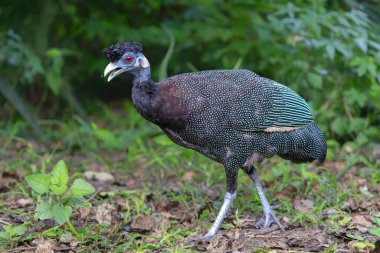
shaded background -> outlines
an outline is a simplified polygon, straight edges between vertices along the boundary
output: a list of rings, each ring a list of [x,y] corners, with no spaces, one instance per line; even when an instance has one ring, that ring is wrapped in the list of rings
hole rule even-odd
[[[264,235],[252,226],[261,214],[260,200],[250,179],[240,172],[239,179],[239,194],[229,215],[212,243],[197,247],[199,251],[214,250],[222,252],[229,248],[250,252],[264,248],[311,252],[364,252],[374,248],[380,234],[380,55],[380,1],[332,0],[328,1],[234,0],[153,0],[139,1],[117,0],[99,1],[51,0],[19,1],[0,0],[0,251],[30,251],[49,244],[53,250],[107,252],[193,252],[181,243],[196,234],[201,235],[210,226],[223,202],[225,190],[225,173],[221,166],[189,149],[182,148],[170,141],[158,127],[142,118],[133,107],[130,100],[131,77],[125,74],[108,83],[102,75],[108,62],[102,50],[114,43],[128,39],[140,42],[151,64],[154,81],[180,73],[210,69],[245,68],[289,86],[303,96],[312,107],[316,121],[327,137],[328,151],[324,167],[313,164],[294,164],[275,157],[257,166],[265,192],[287,229]],[[69,171],[60,178],[69,178],[67,193],[55,196],[54,190],[40,196],[26,180],[25,175],[51,177],[55,162],[65,160]],[[87,199],[93,207],[81,209],[69,200],[72,184],[79,178],[87,180],[98,190]],[[53,212],[53,208],[41,208],[41,203],[62,204],[62,208],[55,209],[54,219],[62,218],[62,209],[72,208],[71,223],[60,226],[37,218]]]
[[[112,44],[127,39],[138,41],[144,46],[144,53],[151,63],[153,80],[180,73],[210,69],[246,68],[291,87],[304,97],[312,107],[317,122],[330,140],[329,145],[334,147],[346,142],[355,147],[378,141],[380,134],[380,72],[380,1],[337,1],[218,1],[173,1],[169,0],[133,1],[116,0],[110,1],[12,1],[2,0],[0,6],[0,105],[0,130],[2,134],[44,139],[55,138],[54,134],[45,135],[54,125],[51,120],[73,120],[80,123],[94,121],[92,117],[103,117],[106,110],[122,110],[121,118],[131,111],[130,106],[124,103],[129,97],[132,84],[127,74],[108,84],[102,75],[107,62],[102,50]],[[106,130],[95,135],[107,142],[112,134]],[[167,66],[164,59],[170,43],[175,44],[174,49],[167,54],[169,61]],[[90,131],[98,131],[95,123],[89,126]],[[120,145],[114,139],[112,145]]]

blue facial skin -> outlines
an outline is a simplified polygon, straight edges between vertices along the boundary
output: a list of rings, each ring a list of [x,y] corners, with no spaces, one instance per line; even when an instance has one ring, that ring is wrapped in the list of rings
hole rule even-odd
[[[140,82],[149,80],[150,78],[150,68],[142,68],[141,65],[141,61],[144,56],[142,53],[126,52],[120,59],[116,64],[119,67],[126,70],[128,72],[135,76],[136,80],[136,81]],[[132,59],[130,62],[126,61],[127,57],[132,57]],[[139,61],[138,63],[135,61]]]
[[[136,67],[135,64],[138,57],[141,56],[141,53],[138,53],[128,52],[124,54],[116,64],[117,66],[122,68],[125,69],[131,68],[132,69],[131,67]],[[132,57],[132,61],[128,62],[126,60],[127,56]]]

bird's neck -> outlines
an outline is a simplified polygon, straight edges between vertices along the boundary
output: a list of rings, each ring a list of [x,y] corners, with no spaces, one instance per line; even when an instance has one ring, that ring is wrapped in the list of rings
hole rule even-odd
[[[133,104],[139,113],[144,117],[149,120],[154,122],[154,120],[156,117],[157,110],[159,109],[159,98],[158,94],[159,90],[159,86],[151,80],[150,73],[150,68],[144,68],[146,69],[141,69],[137,72],[133,73],[134,77],[134,84],[132,90],[132,98]]]
[[[149,67],[145,68],[139,68],[136,72],[132,72],[133,75],[135,76],[134,81],[135,84],[142,83],[144,83],[150,81],[153,83],[151,80],[151,72]]]

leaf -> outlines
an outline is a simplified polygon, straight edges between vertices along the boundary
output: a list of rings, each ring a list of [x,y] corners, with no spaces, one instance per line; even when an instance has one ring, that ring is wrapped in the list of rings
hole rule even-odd
[[[50,182],[50,176],[46,174],[35,174],[27,176],[26,175],[25,179],[27,183],[33,190],[39,194],[41,194],[45,193],[49,190]]]
[[[351,239],[358,240],[364,240],[364,238],[362,236],[358,235],[347,234],[347,237]]]
[[[321,76],[310,72],[310,73],[307,74],[307,78],[310,84],[312,84],[313,87],[320,89],[322,88],[322,78]]]
[[[360,77],[364,76],[367,71],[367,66],[363,64],[359,66],[357,70],[358,74],[359,78]]]
[[[367,72],[373,76],[374,77],[376,77],[377,71],[377,65],[369,63],[367,65]]]
[[[42,236],[43,235],[47,237],[53,238],[57,238],[61,233],[62,235],[63,230],[59,226],[55,226],[55,227],[50,228],[42,232]]]
[[[107,203],[104,204],[100,206],[97,206],[96,213],[94,218],[98,221],[99,224],[111,224],[112,220],[112,210],[113,206]]]
[[[352,222],[353,224],[357,224],[365,227],[369,227],[372,226],[372,223],[367,220],[364,215],[356,214],[352,216]]]
[[[354,40],[355,44],[364,52],[366,53],[368,49],[367,38],[368,37],[359,37],[355,39]]]
[[[359,132],[364,131],[362,130],[366,128],[366,119],[357,117],[353,117],[349,125],[349,131],[354,132]]]
[[[332,130],[340,136],[344,136],[342,135],[346,134],[348,126],[347,125],[347,121],[342,117],[335,117],[335,118],[332,122],[330,128],[331,126]]]
[[[338,221],[341,226],[346,226],[348,222],[350,222],[352,219],[352,217],[348,216],[344,216],[346,217],[342,217],[344,218]]]
[[[333,45],[329,44],[327,44],[326,48],[328,55],[331,60],[333,60],[335,56],[335,49]]]
[[[10,239],[10,235],[7,233],[2,231],[1,233],[0,231],[0,239],[5,239],[6,240]]]
[[[83,207],[90,208],[91,206],[92,205],[81,197],[71,197],[73,198],[69,198],[68,203],[75,208],[78,207]]]
[[[18,226],[10,224],[3,227],[5,231],[3,235],[4,237],[3,238],[6,239],[5,237],[8,237],[9,240],[10,239],[14,236],[18,236],[21,235],[25,233],[26,229],[24,225],[18,225]]]
[[[45,73],[46,81],[46,82],[48,85],[53,94],[56,96],[60,95],[63,84],[63,80],[62,77],[53,71],[52,72],[51,70]]]
[[[166,135],[162,134],[154,138],[155,143],[156,143],[163,147],[168,146],[174,145],[173,144],[173,143]]]
[[[42,220],[49,219],[53,217],[52,209],[52,205],[49,203],[42,203],[38,205],[35,211],[35,218],[41,219]]]
[[[55,204],[54,206],[53,204],[52,210],[53,216],[56,222],[60,225],[64,224],[70,217],[72,213],[72,208],[69,206],[64,206],[61,204]]]
[[[361,133],[360,131],[355,140],[355,141],[358,145],[362,146],[368,143],[369,141],[367,134],[368,133],[364,133],[363,130]]]
[[[98,127],[95,123],[91,123],[92,130],[94,134],[98,139],[102,141],[108,146],[112,148],[116,148],[117,149],[121,147],[122,146],[120,140],[116,137],[114,133],[106,129],[102,129]]]
[[[63,55],[61,50],[57,48],[53,48],[49,49],[46,53],[46,55],[50,58],[58,58],[63,56],[61,55]]]
[[[380,227],[371,227],[368,232],[379,237],[380,237]]]
[[[365,93],[354,88],[350,88],[349,90],[344,91],[344,95],[347,100],[347,102],[351,105],[357,104],[358,105],[363,108],[367,100],[367,97]]]
[[[89,183],[86,181],[82,179],[76,179],[71,187],[71,192],[72,196],[76,197],[89,195],[90,194],[94,192],[95,192],[95,188]]]
[[[154,220],[152,216],[153,215],[142,215],[140,216],[136,218],[138,219],[133,219],[131,226],[133,228],[143,229],[144,230],[148,230],[148,231],[152,229],[154,225]]]
[[[298,210],[306,212],[311,213],[315,210],[314,203],[312,201],[305,199],[301,199],[297,197],[293,201],[293,207],[297,210]]]
[[[371,221],[375,223],[379,226],[380,226],[380,218],[376,217],[372,217],[371,220]]]
[[[18,235],[17,236],[23,235],[26,231],[26,227],[23,225],[19,225],[17,226],[13,226],[11,232],[10,236]]]
[[[11,234],[13,225],[11,224],[7,225],[2,228],[4,229],[6,233]]]
[[[373,249],[374,248],[374,244],[369,242],[355,242],[354,246],[356,249],[360,249],[362,250],[368,248],[368,247]]]
[[[67,186],[69,178],[68,171],[66,163],[62,160],[60,160],[54,167],[52,172],[51,173],[51,177],[50,184],[51,182],[50,188],[54,194],[59,195],[63,194],[67,190]]]
[[[336,45],[335,46],[336,50],[343,54],[345,58],[351,58],[349,57],[353,54],[352,53],[351,49],[346,46],[345,44],[338,42],[334,44]]]

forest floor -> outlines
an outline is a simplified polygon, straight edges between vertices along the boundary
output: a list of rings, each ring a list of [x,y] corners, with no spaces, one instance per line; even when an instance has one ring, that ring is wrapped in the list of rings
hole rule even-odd
[[[103,122],[86,126],[83,122],[77,124],[78,131],[71,130],[70,123],[65,123],[68,127],[56,127],[53,134],[67,137],[44,144],[20,138],[1,136],[0,190],[0,252],[196,252],[200,251],[223,252],[380,252],[380,151],[378,147],[352,149],[349,145],[336,149],[337,143],[329,143],[330,149],[326,163],[318,167],[312,164],[295,164],[276,158],[264,162],[258,170],[270,204],[280,206],[276,211],[286,231],[277,230],[275,226],[265,230],[253,227],[261,214],[261,206],[253,184],[243,173],[239,173],[238,195],[219,233],[209,242],[183,244],[187,239],[204,234],[211,225],[222,203],[225,190],[224,170],[221,166],[191,151],[174,145],[155,128],[144,128],[145,122],[125,126],[132,130],[132,135],[123,135],[125,129],[115,129]],[[87,197],[92,207],[74,209],[70,219],[73,229],[66,223],[60,226],[52,220],[39,220],[34,218],[36,205],[45,198],[31,191],[25,181],[24,176],[43,169],[50,171],[55,163],[63,158],[69,166],[70,182],[75,178],[84,178],[95,187],[96,192]],[[55,200],[51,196],[47,196],[50,202]]]

